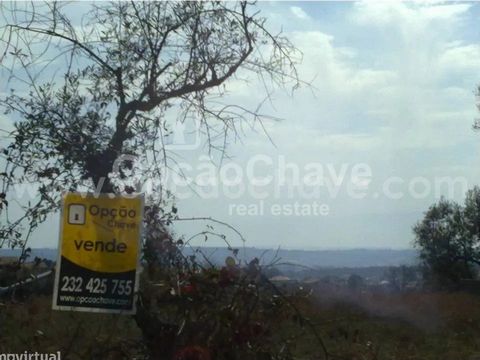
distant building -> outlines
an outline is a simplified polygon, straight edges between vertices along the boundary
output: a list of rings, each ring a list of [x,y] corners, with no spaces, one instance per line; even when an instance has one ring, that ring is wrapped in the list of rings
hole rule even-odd
[[[272,282],[283,282],[281,283],[296,281],[286,276],[280,275],[276,275],[278,276],[274,276],[269,279]]]
[[[296,279],[292,279],[286,276],[280,275],[276,276],[272,276],[269,280],[284,291],[291,293],[293,293],[299,289],[299,284],[297,280]]]

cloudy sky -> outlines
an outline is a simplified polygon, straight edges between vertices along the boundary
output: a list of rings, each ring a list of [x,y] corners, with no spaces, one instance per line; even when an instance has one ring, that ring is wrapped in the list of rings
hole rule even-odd
[[[348,165],[345,180],[336,197],[324,192],[320,197],[288,196],[285,189],[280,195],[269,195],[265,202],[267,208],[273,204],[312,203],[327,204],[330,210],[328,216],[311,216],[273,215],[267,210],[260,216],[239,215],[239,211],[230,211],[231,204],[254,204],[259,202],[251,197],[234,200],[222,198],[207,201],[191,199],[180,202],[182,211],[190,215],[200,215],[207,207],[213,216],[236,225],[252,245],[301,248],[410,247],[412,240],[412,226],[433,201],[442,196],[462,201],[464,188],[478,184],[480,177],[479,158],[480,134],[472,131],[472,122],[478,115],[475,105],[475,90],[480,78],[480,41],[478,25],[479,5],[473,3],[311,2],[280,3],[270,2],[260,4],[273,29],[282,27],[285,33],[303,53],[303,62],[298,68],[303,79],[313,79],[314,91],[303,88],[290,97],[280,93],[274,95],[273,113],[285,120],[266,126],[276,147],[260,136],[249,136],[244,143],[229,149],[235,161],[244,167],[256,154],[265,154],[273,160],[273,166],[266,166],[273,173],[279,169],[279,157],[302,168],[305,164],[318,163],[325,168],[330,165],[338,175],[343,165]],[[371,177],[363,177],[363,186],[366,196],[352,199],[347,190],[348,181],[352,182],[351,169],[356,164],[366,164],[371,170]],[[244,102],[250,102],[257,92],[245,87],[242,94]],[[388,197],[384,190],[385,183],[396,195]],[[440,185],[445,178],[453,181],[453,187]]]
[[[478,26],[480,3],[403,2],[260,2],[259,6],[273,33],[281,29],[303,53],[303,61],[298,67],[300,77],[311,82],[313,86],[300,88],[292,96],[287,90],[274,93],[265,110],[283,120],[264,124],[272,141],[261,133],[247,132],[242,141],[227,148],[231,159],[222,165],[246,172],[254,158],[256,177],[273,178],[271,183],[262,187],[263,201],[247,190],[236,197],[222,189],[218,195],[209,197],[190,194],[177,202],[181,217],[210,216],[233,225],[243,233],[248,246],[296,248],[411,248],[412,227],[429,205],[442,195],[461,201],[464,188],[478,184],[480,179],[480,134],[471,129],[477,115],[475,90],[480,81],[480,30]],[[264,99],[254,79],[249,85],[234,81],[228,85],[234,102],[253,107]],[[323,173],[325,184],[334,181],[339,188],[323,186],[321,193],[299,193],[294,167],[298,168],[302,179],[314,169]],[[57,242],[56,227],[59,219],[52,217],[35,235],[32,246],[55,246]],[[200,172],[196,166],[203,163],[200,149],[178,149],[179,153],[192,165],[192,177]],[[175,227],[177,234],[191,234],[205,226],[183,223]],[[308,214],[316,205],[328,208],[328,214]],[[293,183],[290,195],[287,186],[274,186],[284,178]],[[240,244],[234,233],[225,230],[232,243]],[[296,202],[305,213],[291,213]],[[445,187],[444,179],[454,181],[454,188]],[[252,211],[246,215],[244,206]],[[244,186],[250,184],[244,176]]]

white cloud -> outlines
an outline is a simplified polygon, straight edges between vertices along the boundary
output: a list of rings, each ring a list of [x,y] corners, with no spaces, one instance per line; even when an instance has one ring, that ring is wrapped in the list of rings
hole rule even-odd
[[[402,2],[398,1],[390,2],[373,2],[364,1],[355,3],[354,10],[350,15],[350,19],[360,24],[364,25],[409,27],[414,30],[427,25],[430,22],[439,20],[444,21],[457,21],[461,15],[465,14],[470,8],[471,4],[450,4],[434,5],[426,3]]]
[[[452,43],[440,56],[439,60],[439,64],[442,68],[442,71],[446,73],[451,72],[467,71],[472,72],[477,71],[480,67],[480,45],[474,44],[468,44],[464,45],[456,43]]]
[[[305,79],[314,79],[313,84],[316,96],[311,96],[309,91],[299,92],[293,100],[278,98],[275,104],[279,115],[288,120],[275,126],[272,135],[276,143],[289,148],[297,147],[299,153],[303,153],[305,149],[323,148],[324,144],[338,153],[358,152],[363,149],[363,153],[382,154],[384,148],[405,149],[437,148],[460,145],[472,137],[471,126],[475,110],[473,94],[468,84],[443,85],[452,75],[461,70],[463,75],[473,79],[480,69],[480,47],[474,44],[466,44],[454,41],[455,25],[447,25],[447,31],[441,32],[442,23],[437,24],[433,34],[424,24],[432,19],[456,19],[468,10],[470,6],[456,5],[435,5],[431,6],[399,3],[363,3],[353,6],[348,18],[357,17],[360,28],[368,32],[372,19],[385,26],[402,29],[403,43],[384,48],[377,43],[378,32],[371,33],[372,48],[358,47],[354,43],[338,44],[334,35],[337,29],[332,28],[329,34],[318,30],[297,31],[287,34],[303,53],[304,62],[299,68],[300,75]],[[404,23],[409,15],[414,15],[419,26],[409,29]],[[365,56],[375,54],[375,64],[364,61]],[[290,147],[283,144],[295,144]]]
[[[308,19],[309,17],[305,11],[300,7],[296,6],[291,6],[290,9],[291,13],[292,13],[298,18],[304,20],[304,19]]]

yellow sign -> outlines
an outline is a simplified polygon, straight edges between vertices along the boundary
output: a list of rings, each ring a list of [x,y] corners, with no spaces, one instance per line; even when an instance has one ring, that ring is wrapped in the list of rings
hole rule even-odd
[[[133,294],[138,285],[137,268],[140,252],[140,241],[143,213],[143,196],[120,197],[109,194],[96,195],[90,194],[69,193],[64,195],[62,211],[59,251],[54,298],[54,309],[61,309],[91,311],[115,312],[120,311],[134,312]]]
[[[68,214],[63,215],[62,248],[62,255],[74,263],[92,270],[104,272],[121,272],[134,270],[137,264],[138,250],[138,240],[140,235],[142,212],[142,198],[137,197],[132,199],[122,198],[111,199],[107,197],[96,198],[92,197],[82,198],[81,194],[69,194],[65,197],[64,208]]]

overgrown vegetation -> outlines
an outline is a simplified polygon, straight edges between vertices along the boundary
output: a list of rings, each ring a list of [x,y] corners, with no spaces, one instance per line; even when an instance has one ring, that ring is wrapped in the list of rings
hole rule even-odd
[[[347,360],[361,359],[376,360],[437,360],[476,359],[480,353],[480,328],[477,320],[480,316],[480,300],[477,296],[461,293],[418,293],[365,295],[357,296],[358,303],[347,301],[324,301],[320,292],[310,297],[300,294],[289,298],[301,312],[307,316],[323,338],[331,354],[330,359]],[[0,352],[22,352],[26,349],[47,352],[62,351],[65,359],[148,359],[148,350],[144,343],[144,338],[133,318],[83,313],[55,312],[51,310],[51,297],[43,295],[32,297],[22,302],[0,304]],[[318,345],[311,331],[303,331],[300,323],[291,321],[286,314],[273,321],[269,318],[268,323],[273,326],[271,341],[276,341],[275,347],[280,347],[287,338],[292,359],[320,359]],[[196,344],[177,343],[176,356],[185,359],[215,359],[213,355],[200,340],[206,335],[201,333]],[[242,351],[248,351],[248,347],[240,346],[242,338],[223,345]],[[190,293],[178,296],[191,303],[195,302],[195,295]],[[222,339],[226,341],[231,333],[227,331]],[[199,303],[192,306],[197,310],[204,305]],[[213,311],[213,306],[204,312]]]

